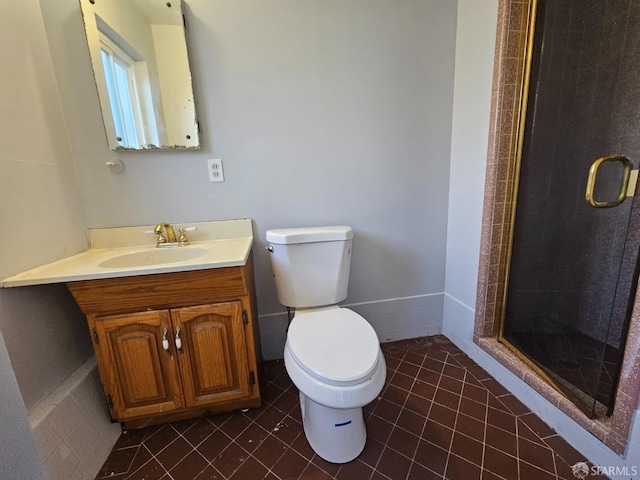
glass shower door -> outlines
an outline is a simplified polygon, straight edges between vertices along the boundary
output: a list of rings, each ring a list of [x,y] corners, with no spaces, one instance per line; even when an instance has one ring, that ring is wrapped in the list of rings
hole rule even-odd
[[[513,349],[590,416],[611,414],[638,273],[637,267],[640,244],[640,210],[634,203],[634,186],[640,154],[640,141],[637,133],[640,126],[640,32],[640,2],[619,1],[615,2],[557,0],[537,2],[535,33],[530,66],[530,79],[520,161],[520,169],[504,315],[499,339]]]

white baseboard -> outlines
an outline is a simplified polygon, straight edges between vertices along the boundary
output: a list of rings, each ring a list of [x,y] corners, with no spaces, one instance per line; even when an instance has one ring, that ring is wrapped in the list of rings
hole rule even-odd
[[[341,305],[353,310],[364,317],[373,327],[376,332],[381,343],[385,343],[397,340],[433,335],[442,334],[442,323],[444,304],[444,293],[429,294]],[[286,332],[288,321],[286,312],[259,316],[263,360],[283,359],[284,346],[286,341]]]

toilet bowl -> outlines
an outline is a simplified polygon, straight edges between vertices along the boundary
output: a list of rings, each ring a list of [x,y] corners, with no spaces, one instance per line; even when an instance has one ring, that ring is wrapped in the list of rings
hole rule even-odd
[[[347,297],[353,233],[349,226],[294,228],[267,230],[266,235],[278,299],[282,305],[295,308],[295,313],[288,330],[284,356],[287,373],[300,392],[299,397],[305,435],[314,451],[325,460],[335,463],[346,463],[356,458],[363,451],[366,441],[366,429],[363,417],[362,407],[374,400],[383,388],[386,377],[386,366],[377,335],[369,323],[355,312],[337,305]]]
[[[356,458],[364,448],[366,441],[366,430],[361,408],[374,400],[383,388],[386,376],[386,366],[375,331],[365,319],[350,309],[335,307],[297,311],[290,325],[285,348],[284,358],[287,372],[300,392],[300,403],[305,434],[309,443],[316,453],[327,461],[335,463],[346,463]]]

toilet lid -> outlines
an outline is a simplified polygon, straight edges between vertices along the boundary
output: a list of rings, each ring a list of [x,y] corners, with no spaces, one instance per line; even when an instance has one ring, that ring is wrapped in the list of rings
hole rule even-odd
[[[373,328],[363,317],[345,307],[296,314],[289,328],[287,339],[289,351],[302,369],[322,382],[337,385],[351,385],[359,383],[372,374],[376,367],[380,352],[379,340]]]

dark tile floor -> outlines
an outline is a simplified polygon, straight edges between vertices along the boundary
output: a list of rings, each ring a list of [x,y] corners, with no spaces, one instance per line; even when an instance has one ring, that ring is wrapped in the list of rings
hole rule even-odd
[[[384,344],[382,348],[387,362],[387,384],[379,397],[364,409],[368,433],[367,445],[358,459],[343,465],[330,464],[313,453],[303,433],[297,391],[288,377],[282,361],[265,362],[263,376],[263,407],[243,413],[237,412],[124,432],[96,478],[115,480],[295,479],[420,480],[440,479],[461,480],[516,480],[575,479],[570,466],[585,459],[487,373],[442,335]]]

